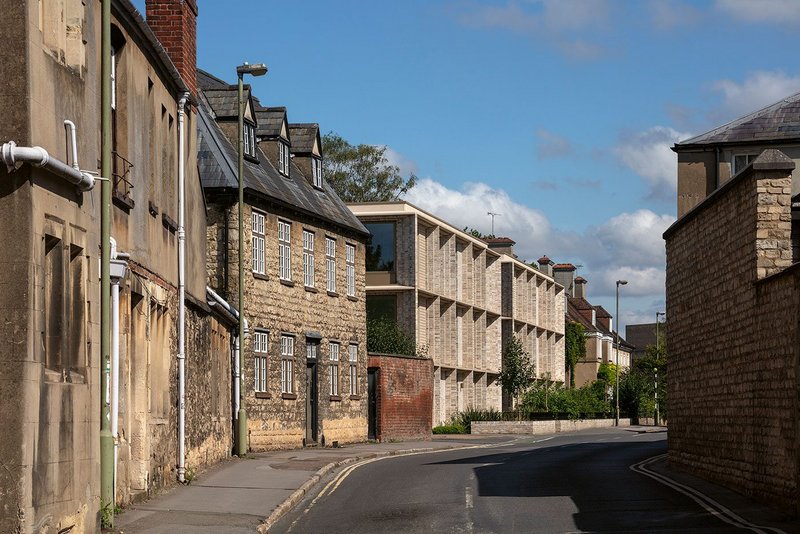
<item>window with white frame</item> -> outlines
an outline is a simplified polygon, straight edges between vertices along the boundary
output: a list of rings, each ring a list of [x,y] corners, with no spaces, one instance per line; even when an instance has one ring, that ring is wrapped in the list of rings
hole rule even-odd
[[[265,215],[256,211],[252,211],[252,270],[254,273],[265,274]]]
[[[355,296],[355,246],[346,243],[346,277],[347,295],[353,297]]]
[[[336,293],[336,240],[326,236],[326,264],[327,286],[327,291]]]
[[[357,370],[358,356],[358,345],[351,344],[348,346],[349,358],[349,369],[350,395],[358,395],[358,374]]]
[[[340,347],[338,343],[330,343],[329,348],[329,352],[330,362],[329,366],[330,388],[330,395],[335,396],[339,395],[339,351]]]
[[[287,335],[281,335],[281,393],[293,393],[293,368],[294,346],[294,337]]]
[[[740,172],[757,158],[758,154],[740,154],[738,155],[734,155],[733,160],[733,170],[732,174],[735,175]]]
[[[312,158],[312,171],[313,185],[318,188],[323,188],[322,169],[322,163],[321,159],[317,158]]]
[[[313,289],[314,285],[315,268],[314,270],[314,233],[303,229],[303,259],[304,281],[304,285]]]
[[[279,220],[278,225],[279,253],[279,275],[281,280],[291,281],[292,277],[291,270],[291,250],[290,246],[291,242],[291,223],[285,221]]]
[[[288,177],[290,174],[289,167],[290,169],[290,152],[289,145],[283,141],[279,141],[278,144],[279,152],[278,157],[278,169],[281,174]]]
[[[256,158],[256,152],[255,127],[256,126],[244,120],[243,128],[244,154],[251,157]]]
[[[267,392],[268,346],[268,332],[255,331],[253,335],[254,369],[254,390],[257,392]]]

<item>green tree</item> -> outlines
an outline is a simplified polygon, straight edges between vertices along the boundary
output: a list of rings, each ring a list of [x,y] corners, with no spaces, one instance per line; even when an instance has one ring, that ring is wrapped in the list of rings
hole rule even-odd
[[[531,386],[534,380],[534,367],[529,354],[524,349],[523,345],[516,336],[512,336],[504,348],[503,353],[503,368],[498,378],[500,383],[505,391],[513,400],[516,408],[520,416],[521,398],[524,394]]]
[[[565,343],[565,369],[568,374],[571,389],[575,387],[575,378],[574,373],[577,362],[585,357],[586,353],[586,340],[583,326],[579,323],[571,321],[566,324]]]
[[[488,234],[482,234],[479,230],[466,226],[465,226],[463,232],[469,234],[478,239],[485,240],[492,239],[496,236]]]
[[[344,202],[395,201],[415,185],[416,177],[412,172],[407,179],[401,175],[399,167],[390,164],[386,156],[387,147],[366,144],[352,145],[346,140],[334,132],[328,132],[322,139],[324,149],[323,170],[325,178]]]
[[[414,356],[425,356],[427,352],[426,347],[417,346],[414,340],[399,327],[395,321],[382,317],[367,320],[367,350],[372,353],[395,354]]]

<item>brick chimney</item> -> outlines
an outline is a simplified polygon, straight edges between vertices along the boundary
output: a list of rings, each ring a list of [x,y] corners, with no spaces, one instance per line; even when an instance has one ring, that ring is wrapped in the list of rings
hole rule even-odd
[[[196,20],[198,13],[196,0],[146,0],[146,21],[168,54],[186,84],[193,95],[197,95],[196,36]]]
[[[570,263],[564,263],[562,264],[557,264],[553,266],[553,276],[556,282],[560,284],[565,288],[566,294],[569,298],[574,296],[574,278],[576,267]]]
[[[489,238],[485,240],[487,242],[489,249],[490,249],[502,254],[506,254],[512,257],[516,258],[516,257],[513,251],[513,246],[515,245],[515,241],[507,237],[498,237],[494,238]]]
[[[540,267],[540,271],[547,275],[552,277],[553,273],[552,268],[554,262],[545,255],[538,259],[538,263]]]
[[[577,276],[574,281],[574,298],[581,298],[586,299],[586,288],[587,280],[580,276]]]

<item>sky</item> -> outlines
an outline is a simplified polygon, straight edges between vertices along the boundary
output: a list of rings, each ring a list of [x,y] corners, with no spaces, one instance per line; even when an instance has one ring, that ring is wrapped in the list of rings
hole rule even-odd
[[[516,240],[515,252],[522,260],[535,260],[545,254],[555,261],[580,265],[579,274],[588,280],[588,299],[615,314],[615,280],[629,280],[620,290],[620,325],[654,321],[656,311],[665,311],[665,256],[662,232],[676,220],[676,157],[669,146],[800,91],[800,0],[490,0],[314,1],[198,0],[198,66],[233,83],[236,64],[266,62],[269,74],[249,80],[263,105],[287,105],[290,122],[318,122],[323,132],[334,131],[351,142],[386,146],[391,162],[420,179],[405,199],[458,227],[468,226],[489,234],[494,211],[496,233]],[[142,12],[145,0],[133,0]]]

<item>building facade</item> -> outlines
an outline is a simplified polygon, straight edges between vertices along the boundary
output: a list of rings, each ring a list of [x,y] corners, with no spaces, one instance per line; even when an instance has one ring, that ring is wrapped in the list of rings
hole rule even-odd
[[[486,242],[462,231],[408,203],[399,202],[350,204],[350,208],[372,233],[366,264],[368,317],[385,317],[395,321],[416,342],[418,349],[432,358],[434,367],[434,394],[433,421],[435,425],[446,423],[455,414],[468,408],[502,410],[502,390],[497,378],[502,368],[503,340],[513,334],[519,335],[541,373],[549,372],[563,380],[564,355],[563,348],[563,298],[559,298],[563,289],[550,278],[510,256],[491,249]]]
[[[102,509],[115,503],[100,503],[100,402],[109,402],[115,450],[114,487],[117,505],[175,482],[179,465],[197,470],[230,454],[230,324],[208,306],[205,279],[205,204],[195,165],[196,143],[192,86],[168,55],[176,50],[159,42],[156,20],[152,29],[128,0],[111,2],[112,87],[112,177],[111,234],[120,266],[118,310],[111,320],[119,326],[119,339],[110,349],[118,355],[108,372],[112,377],[107,399],[100,391],[101,356],[100,351],[100,184],[85,177],[100,169],[100,39],[101,3],[63,0],[54,3],[20,2],[6,4],[8,19],[2,23],[6,46],[0,134],[8,158],[2,171],[0,232],[6,249],[0,305],[4,315],[0,352],[4,370],[0,390],[6,408],[0,417],[6,430],[0,444],[6,468],[0,476],[0,532],[98,531]],[[183,464],[180,460],[177,367],[180,306],[178,290],[180,201],[191,224],[186,227],[185,327],[186,405]],[[192,28],[197,11],[193,1],[147,1],[148,10],[161,11]],[[24,147],[39,147],[49,153],[46,164],[24,159]],[[185,191],[178,191],[181,147],[185,166]],[[67,120],[76,126],[74,147],[71,138]],[[83,178],[77,186],[67,178],[71,173]],[[183,146],[179,147],[183,111]],[[194,45],[192,32],[184,45]]]
[[[321,177],[322,148],[317,124],[290,125],[284,107],[263,107],[247,88],[244,116],[245,146],[244,180],[245,190],[243,255],[245,264],[243,316],[248,320],[250,333],[244,344],[244,401],[248,416],[249,450],[260,450],[363,441],[367,439],[367,374],[365,286],[364,260],[367,231]],[[199,168],[208,202],[208,284],[234,303],[238,294],[238,236],[237,119],[237,88],[201,71],[198,77],[201,91]]]

